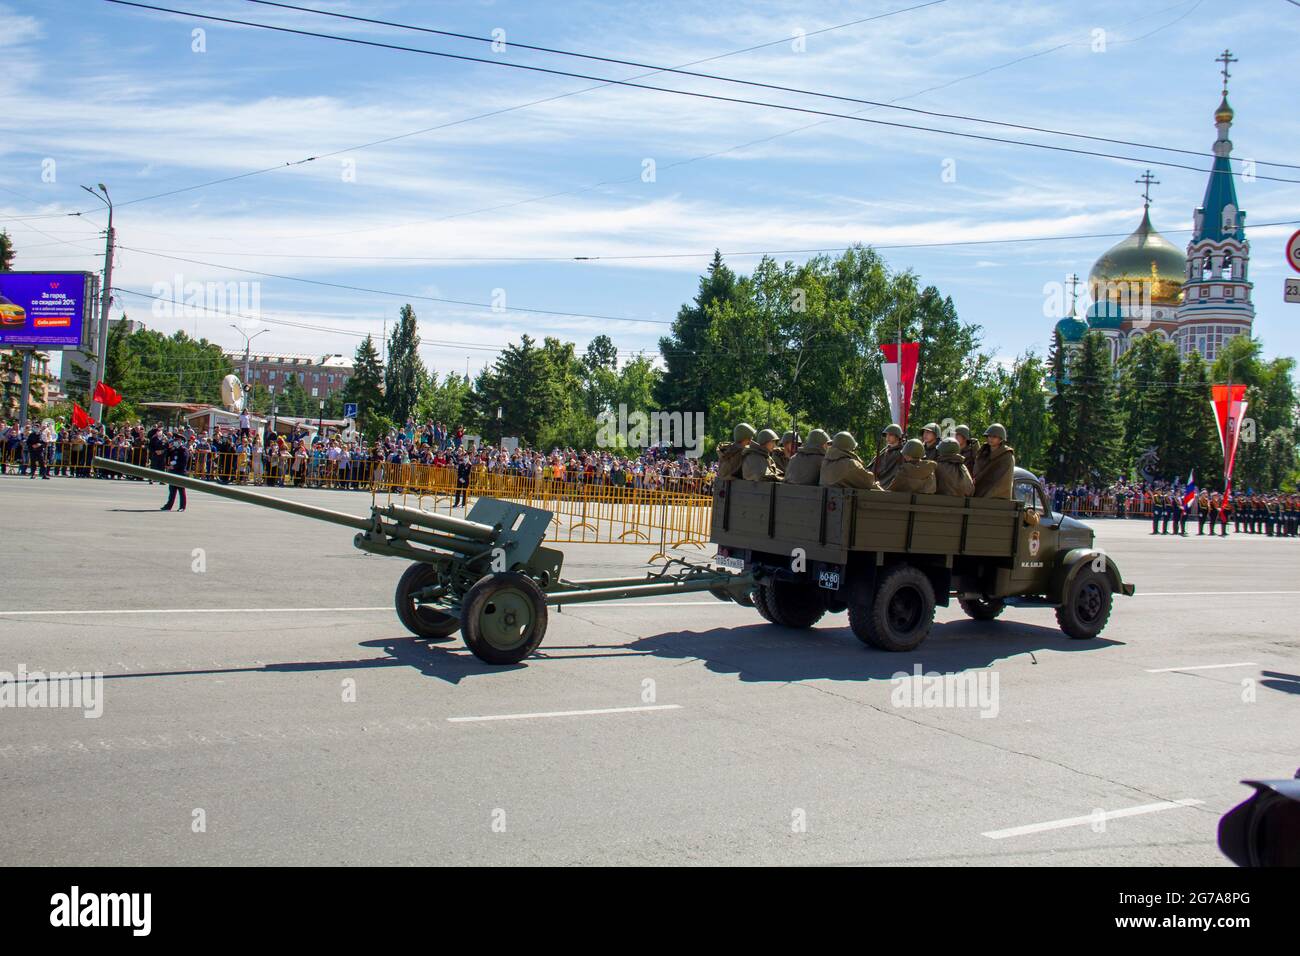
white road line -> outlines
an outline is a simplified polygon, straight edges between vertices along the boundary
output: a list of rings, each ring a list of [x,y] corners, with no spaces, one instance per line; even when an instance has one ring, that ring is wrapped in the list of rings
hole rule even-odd
[[[1139,589],[1134,596],[1145,597],[1187,597],[1210,596],[1248,596],[1271,595],[1300,595],[1300,590],[1283,590],[1249,591],[1240,590],[1232,591],[1167,592],[1143,592]]]
[[[1136,806],[1118,810],[1098,813],[1000,830],[984,832],[983,836],[995,840],[1058,829],[1091,824],[1097,822],[1163,811],[1183,807],[1202,805],[1204,801],[1196,799],[1183,799]]]
[[[655,705],[550,712],[456,717],[448,717],[447,722],[474,722],[579,716],[612,714],[681,709],[681,705],[673,704]]]
[[[1236,662],[1234,663],[1200,665],[1154,669],[1147,669],[1146,673],[1157,673],[1187,671],[1192,671],[1251,666],[1260,666],[1255,662]]]
[[[115,615],[156,614],[233,614],[256,613],[358,612],[393,611],[392,606],[379,606],[377,607],[340,607],[324,608],[316,607],[294,608],[184,608],[162,609],[116,609],[94,610],[79,609],[14,611],[0,610],[0,617],[17,616]]]

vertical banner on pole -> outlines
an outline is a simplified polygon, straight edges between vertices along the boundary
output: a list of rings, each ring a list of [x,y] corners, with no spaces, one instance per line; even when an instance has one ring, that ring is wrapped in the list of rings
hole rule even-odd
[[[1224,457],[1225,487],[1230,486],[1241,424],[1245,416],[1248,404],[1245,398],[1246,385],[1212,385],[1212,406],[1215,416]]]
[[[884,358],[882,371],[891,413],[891,419],[906,431],[913,390],[918,367],[919,353],[919,343],[889,343],[880,345]]]

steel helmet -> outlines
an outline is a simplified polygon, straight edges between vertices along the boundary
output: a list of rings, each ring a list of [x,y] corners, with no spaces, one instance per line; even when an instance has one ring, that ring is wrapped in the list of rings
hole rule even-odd
[[[882,435],[892,435],[901,439],[904,434],[901,426],[895,423],[891,423],[882,431]]]
[[[796,431],[791,430],[786,432],[781,436],[780,441],[781,445],[790,444],[799,445],[800,440]]]
[[[923,427],[922,431],[930,431],[937,439],[940,435],[941,429],[937,422],[930,422]]]
[[[946,438],[939,441],[937,448],[937,452],[938,456],[960,455],[960,447],[954,438]]]
[[[733,440],[738,442],[746,439],[750,439],[754,438],[756,433],[754,427],[747,423],[743,422],[734,426],[733,433]]]
[[[918,439],[913,438],[907,441],[904,445],[902,451],[903,458],[910,458],[919,459],[924,457],[925,453],[925,448],[923,443]]]
[[[1007,439],[1007,432],[1004,426],[999,423],[994,423],[989,426],[984,433],[986,437],[996,437],[1004,441]]]
[[[969,441],[972,439],[970,427],[964,424],[959,424],[954,428],[953,433],[962,437]]]
[[[810,446],[819,447],[825,446],[831,441],[830,436],[823,430],[819,428],[815,428],[809,434],[807,442]]]
[[[758,444],[763,445],[769,442],[773,442],[777,441],[779,436],[774,430],[765,428],[757,434],[756,440]]]
[[[855,438],[848,431],[841,431],[835,435],[831,442],[834,447],[842,451],[851,452],[855,450],[858,444]]]

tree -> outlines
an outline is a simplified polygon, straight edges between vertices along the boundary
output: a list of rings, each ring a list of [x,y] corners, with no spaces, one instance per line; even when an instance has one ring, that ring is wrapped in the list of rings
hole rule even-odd
[[[376,347],[372,337],[368,334],[354,353],[353,373],[342,389],[341,395],[343,402],[354,403],[358,406],[357,427],[368,439],[375,440],[381,433],[376,430],[375,417],[383,414],[384,405],[383,384],[384,370]]]
[[[1051,438],[1049,407],[1049,395],[1044,383],[1047,370],[1042,360],[1031,351],[1017,358],[1010,371],[1002,373],[1005,377],[999,392],[1003,400],[1001,420],[1008,431],[1016,451],[1017,462],[1023,467],[1038,472],[1046,462]]]
[[[758,388],[752,387],[720,400],[715,414],[706,420],[707,436],[714,448],[720,442],[732,440],[732,429],[740,422],[749,422],[757,431],[767,427],[777,430],[790,419],[790,412],[780,399],[768,399]]]
[[[1074,385],[1071,381],[1068,367],[1069,353],[1058,330],[1053,335],[1053,342],[1049,355],[1049,382],[1050,398],[1048,403],[1053,433],[1053,437],[1048,448],[1046,467],[1046,475],[1049,480],[1059,482],[1068,480],[1075,439],[1075,410],[1077,404]]]
[[[1101,332],[1089,332],[1084,336],[1077,359],[1071,371],[1071,385],[1074,390],[1070,428],[1074,444],[1065,450],[1064,479],[1094,483],[1106,483],[1116,478],[1119,465],[1120,424],[1116,404],[1115,382],[1109,344]]]
[[[472,386],[469,377],[451,371],[440,383],[436,373],[429,376],[420,394],[416,409],[416,419],[422,422],[440,422],[452,429],[465,422],[468,411]]]
[[[123,395],[123,401],[113,408],[104,408],[104,419],[109,422],[133,421],[139,417],[138,403],[145,386],[140,357],[131,347],[128,317],[123,313],[121,321],[110,327],[106,343],[106,363],[104,381]]]
[[[428,374],[417,352],[420,341],[414,309],[408,304],[402,307],[399,313],[399,321],[390,335],[388,346],[387,365],[384,370],[384,404],[387,415],[400,427],[411,417]]]
[[[12,239],[7,232],[7,230],[0,230],[0,271],[10,271],[12,270],[16,252]]]
[[[707,409],[712,390],[713,347],[714,339],[709,333],[713,318],[711,309],[732,299],[736,293],[737,281],[734,274],[723,262],[720,252],[716,251],[705,275],[700,280],[698,291],[693,303],[680,308],[669,335],[660,339],[659,346],[667,371],[660,381],[657,397],[662,407],[685,411]]]

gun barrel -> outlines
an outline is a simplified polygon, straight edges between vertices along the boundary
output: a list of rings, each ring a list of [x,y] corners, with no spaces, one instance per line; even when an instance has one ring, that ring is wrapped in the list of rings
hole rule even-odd
[[[497,531],[494,527],[478,522],[461,519],[456,517],[398,505],[389,505],[375,509],[377,513],[394,520],[443,532],[457,535],[482,543],[491,543],[497,538]]]
[[[95,467],[152,480],[284,512],[342,525],[362,531],[370,531],[374,526],[374,519],[308,505],[292,500],[250,490],[192,478],[173,473],[97,457],[92,460]]]

